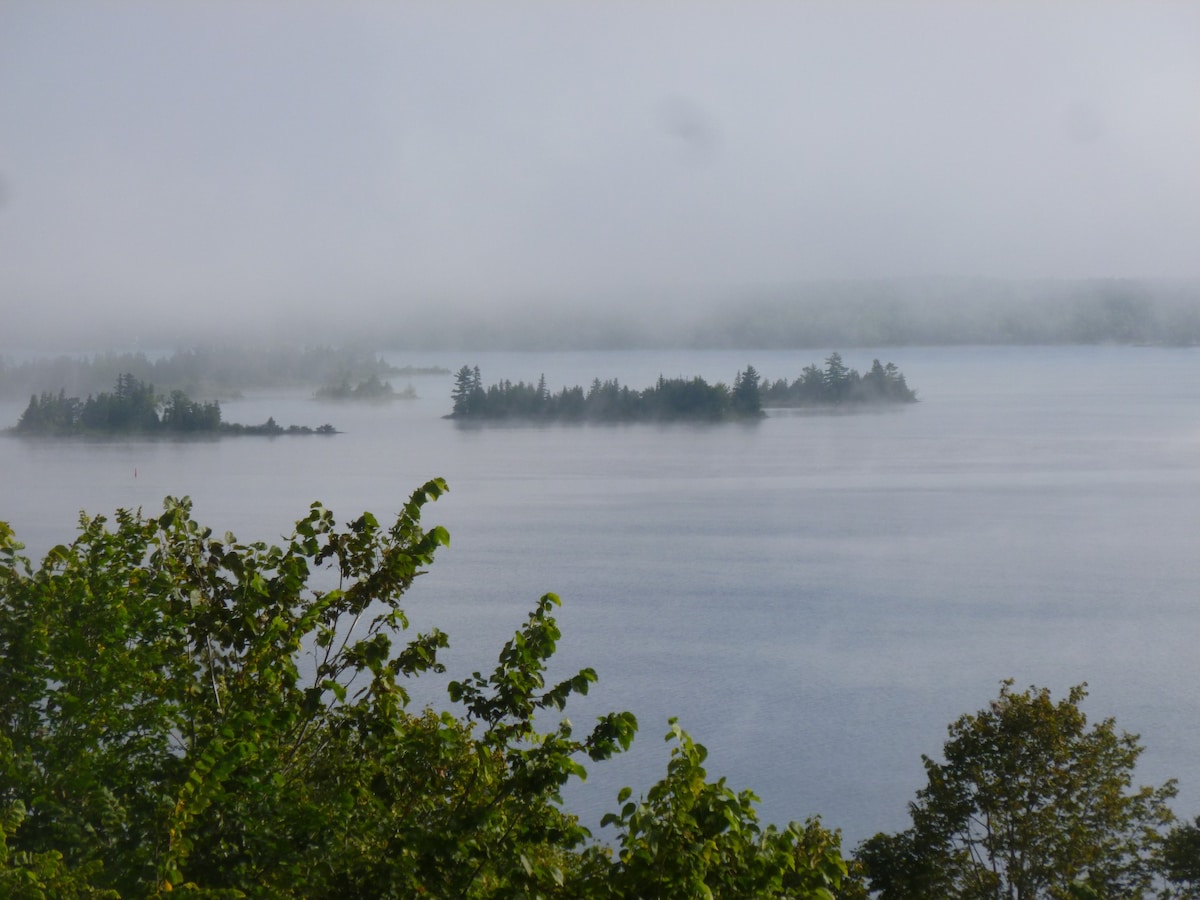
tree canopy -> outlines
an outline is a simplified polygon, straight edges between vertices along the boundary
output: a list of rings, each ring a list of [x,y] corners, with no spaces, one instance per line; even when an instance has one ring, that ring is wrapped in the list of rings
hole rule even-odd
[[[314,428],[307,426],[280,426],[271,418],[260,426],[223,422],[219,402],[194,402],[182,390],[174,390],[166,397],[157,397],[152,386],[127,373],[118,376],[115,390],[87,396],[86,400],[66,396],[64,389],[56,395],[49,392],[33,395],[14,429],[18,434],[59,437],[77,435],[144,435],[255,434],[265,435],[292,434],[333,434],[337,431],[329,424]]]
[[[478,367],[462,366],[455,375],[450,418],[475,420],[520,419],[580,422],[645,421],[712,421],[757,419],[764,415],[763,407],[874,405],[916,402],[916,395],[897,368],[890,362],[885,366],[876,360],[866,376],[846,366],[836,351],[827,359],[825,371],[809,365],[796,380],[765,382],[752,364],[737,372],[730,387],[721,381],[711,385],[702,377],[663,378],[640,392],[612,380],[595,379],[586,391],[582,386],[564,387],[556,394],[548,389],[544,375],[535,383],[503,381],[485,387]]]
[[[373,373],[364,379],[353,381],[348,374],[342,373],[339,377],[317,388],[314,397],[319,400],[338,401],[361,401],[376,402],[400,399],[416,399],[417,393],[410,383],[401,391],[395,390],[389,381],[381,380],[378,375]]]
[[[830,898],[846,873],[837,835],[813,821],[780,829],[758,823],[754,796],[706,779],[704,749],[672,721],[668,737],[675,748],[666,776],[637,800],[625,789],[608,821],[615,842],[599,844],[561,804],[561,788],[594,763],[630,747],[638,724],[631,712],[609,712],[580,734],[562,714],[572,695],[587,693],[597,674],[587,667],[555,683],[546,675],[561,634],[552,615],[559,598],[546,594],[500,651],[494,670],[451,681],[447,708],[413,708],[405,684],[429,671],[441,672],[445,632],[409,633],[402,598],[450,538],[444,528],[421,526],[422,510],[448,488],[436,478],[415,491],[390,526],[365,513],[341,527],[327,508],[315,503],[282,546],[242,542],[196,523],[188,499],[168,499],[157,517],[119,510],[113,518],[82,516],[75,541],[54,547],[35,568],[6,524],[0,523],[0,864],[0,896],[25,897],[280,897],[761,897]]]
[[[761,417],[756,374],[752,379],[739,371],[735,383],[739,388],[732,392],[724,383],[710,384],[702,378],[659,378],[655,384],[639,391],[620,384],[616,379],[606,381],[594,380],[587,391],[579,386],[562,388],[557,394],[549,390],[544,375],[535,383],[503,381],[484,387],[477,367],[463,366],[456,375],[452,392],[453,408],[450,418],[479,420],[518,419],[577,422],[680,421],[713,421]]]
[[[561,803],[565,785],[631,745],[639,723],[631,712],[609,712],[578,732],[564,712],[598,680],[590,667],[554,680],[548,672],[562,635],[553,615],[560,599],[545,594],[501,648],[494,668],[448,681],[446,703],[417,708],[410,699],[411,680],[443,670],[444,631],[411,632],[403,602],[450,537],[443,527],[424,528],[422,512],[448,489],[438,478],[417,488],[389,525],[367,512],[340,526],[331,511],[315,502],[281,545],[245,543],[197,523],[188,500],[167,498],[159,515],[119,510],[112,517],[80,515],[78,536],[33,565],[5,522],[0,530],[0,898],[260,897],[265,898],[726,898],[1039,900],[1200,897],[1200,823],[1175,825],[1167,804],[1176,787],[1132,787],[1141,744],[1109,719],[1088,725],[1082,684],[1056,702],[1045,687],[1014,691],[1009,681],[986,708],[952,722],[941,761],[923,758],[928,781],[910,806],[911,828],[865,840],[847,863],[838,836],[814,819],[780,828],[759,822],[754,794],[708,777],[706,749],[672,719],[665,737],[673,746],[665,775],[641,794],[622,788],[599,841]]]
[[[1030,900],[1037,898],[1131,898],[1149,896],[1155,878],[1160,829],[1173,819],[1166,803],[1176,793],[1173,781],[1159,787],[1131,788],[1133,768],[1142,749],[1136,735],[1118,731],[1110,718],[1089,726],[1079,705],[1086,695],[1085,685],[1073,687],[1065,698],[1055,703],[1048,689],[1033,687],[1018,693],[1005,681],[998,698],[985,709],[951,723],[942,763],[923,757],[928,783],[910,806],[912,827],[897,834],[877,834],[856,851],[872,891],[883,900],[916,900],[929,897]]]
[[[268,345],[256,342],[248,345],[198,346],[151,358],[143,352],[106,353],[89,356],[68,356],[38,357],[18,362],[0,357],[0,396],[21,396],[53,388],[80,395],[109,388],[117,378],[129,375],[158,386],[167,393],[177,389],[193,396],[236,396],[246,389],[285,387],[308,387],[339,383],[344,377],[357,382],[373,378],[439,376],[450,374],[447,369],[437,366],[393,366],[382,357],[359,346],[304,346]]]
[[[805,367],[799,377],[790,382],[781,379],[765,384],[762,389],[762,401],[766,406],[785,407],[899,404],[916,402],[916,392],[909,388],[905,377],[893,363],[882,364],[876,358],[865,376],[845,365],[840,354],[834,351],[826,360],[824,370],[812,365]]]

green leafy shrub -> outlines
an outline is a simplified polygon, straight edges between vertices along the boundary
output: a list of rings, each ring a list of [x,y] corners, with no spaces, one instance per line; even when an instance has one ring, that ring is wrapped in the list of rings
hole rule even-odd
[[[450,538],[444,529],[421,527],[422,508],[448,488],[437,478],[417,489],[388,528],[368,512],[341,528],[330,511],[315,503],[282,547],[218,536],[192,519],[190,501],[168,498],[157,518],[120,510],[112,518],[81,516],[77,539],[52,549],[35,570],[7,525],[0,523],[0,893],[12,897],[298,897],[828,897],[844,873],[837,837],[814,822],[781,830],[758,826],[751,796],[705,781],[703,749],[672,723],[676,750],[665,780],[612,818],[618,850],[597,843],[560,800],[562,786],[585,775],[584,761],[600,761],[629,747],[638,725],[630,712],[606,714],[581,738],[558,712],[597,679],[589,668],[555,684],[545,674],[561,634],[551,613],[559,600],[546,594],[501,651],[494,672],[450,682],[452,710],[412,709],[405,683],[424,672],[444,670],[438,656],[448,638],[436,629],[410,636],[401,597]]]

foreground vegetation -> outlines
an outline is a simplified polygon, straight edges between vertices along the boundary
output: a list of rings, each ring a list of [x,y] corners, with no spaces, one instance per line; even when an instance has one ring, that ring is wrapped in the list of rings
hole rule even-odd
[[[1135,735],[1119,732],[1111,718],[1090,727],[1079,705],[1086,694],[1085,686],[1076,686],[1057,704],[1045,688],[1016,693],[1008,681],[988,708],[951,724],[941,763],[924,757],[928,783],[910,806],[912,826],[899,834],[880,834],[863,843],[857,854],[869,887],[882,900],[914,900],[933,897],[992,898],[1139,898],[1155,896],[1160,884],[1163,896],[1195,896],[1196,886],[1169,859],[1167,849],[1187,840],[1188,828],[1167,832],[1174,819],[1167,803],[1175,794],[1175,783],[1130,790],[1133,771],[1142,749]]]
[[[410,709],[405,681],[434,669],[448,636],[437,630],[400,639],[408,623],[400,599],[449,535],[420,525],[422,508],[447,488],[437,479],[421,487],[387,528],[367,513],[340,529],[329,511],[315,504],[283,548],[219,537],[192,520],[188,501],[168,500],[156,519],[120,511],[113,522],[84,517],[75,543],[53,549],[36,571],[20,555],[10,529],[0,531],[0,862],[0,895],[148,897],[170,892],[213,897],[697,897],[829,897],[846,871],[836,836],[815,822],[778,829],[758,823],[752,795],[706,779],[704,749],[672,722],[673,755],[664,779],[635,802],[626,791],[608,821],[617,835],[614,847],[598,845],[560,803],[560,788],[595,763],[629,747],[637,726],[632,713],[608,713],[581,736],[559,712],[597,679],[589,668],[551,684],[545,672],[560,635],[551,613],[559,601],[547,594],[501,651],[495,670],[450,683],[455,712]]]
[[[668,379],[660,376],[656,384],[638,392],[615,381],[594,380],[586,393],[582,387],[564,387],[556,395],[549,390],[544,375],[535,383],[504,381],[485,387],[478,367],[463,366],[456,374],[452,394],[453,408],[450,418],[479,420],[518,419],[579,422],[690,421],[716,421],[761,418],[764,407],[829,407],[916,402],[916,395],[894,364],[882,365],[877,359],[865,376],[846,366],[836,351],[827,360],[823,370],[811,364],[791,383],[785,379],[764,383],[753,365],[737,373],[731,387],[719,382],[710,386],[702,377]]]
[[[0,530],[0,897],[194,897],[733,898],[1092,898],[1200,897],[1200,826],[1175,825],[1167,805],[1175,786],[1131,789],[1140,744],[1108,719],[1090,727],[1080,708],[1082,685],[1056,703],[1046,689],[1002,687],[998,700],[951,725],[943,762],[924,760],[930,781],[913,802],[911,829],[866,840],[851,859],[842,856],[839,837],[815,819],[778,828],[758,822],[755,796],[707,777],[704,748],[672,720],[667,735],[673,751],[664,777],[637,798],[625,787],[604,823],[608,841],[599,844],[561,804],[561,788],[591,765],[629,748],[638,725],[631,712],[608,713],[580,735],[562,714],[573,695],[587,693],[597,674],[586,668],[555,683],[546,676],[561,635],[552,614],[559,600],[546,594],[499,653],[495,669],[449,682],[446,709],[413,709],[405,683],[443,667],[438,657],[450,639],[439,630],[409,635],[403,595],[450,537],[442,527],[423,528],[421,513],[448,488],[439,478],[418,488],[390,526],[365,513],[342,527],[316,503],[281,547],[218,536],[192,519],[189,501],[168,499],[158,517],[118,510],[113,519],[81,516],[78,537],[32,566],[6,524]]]
[[[57,437],[87,435],[111,436],[116,435],[237,435],[333,434],[337,431],[329,423],[315,428],[307,426],[280,426],[271,418],[259,426],[222,422],[219,402],[203,403],[192,400],[178,389],[165,398],[156,394],[153,387],[130,374],[118,375],[115,390],[85,398],[69,397],[61,390],[57,395],[47,392],[33,396],[14,429],[18,434]]]

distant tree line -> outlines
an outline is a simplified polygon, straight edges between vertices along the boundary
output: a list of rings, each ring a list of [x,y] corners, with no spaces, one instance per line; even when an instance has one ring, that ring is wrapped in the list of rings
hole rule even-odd
[[[354,382],[349,375],[344,374],[339,378],[318,388],[315,393],[315,399],[333,401],[383,401],[397,399],[417,399],[416,390],[410,385],[397,392],[389,381],[381,380],[377,374],[373,373],[367,378]]]
[[[979,279],[917,279],[814,283],[752,297],[737,305],[721,304],[681,329],[693,346],[784,348],[832,346],[872,347],[950,345],[1088,345],[1097,344],[1190,346],[1200,344],[1200,281],[1113,279],[1018,281]]]
[[[916,392],[909,388],[904,375],[890,362],[884,365],[876,358],[871,368],[864,376],[845,365],[839,353],[834,352],[827,359],[823,370],[814,365],[807,366],[798,378],[790,382],[781,379],[763,385],[760,392],[762,403],[767,406],[784,407],[821,406],[848,404],[916,403]]]
[[[248,388],[304,387],[348,381],[449,374],[449,370],[441,367],[393,367],[375,353],[353,347],[196,347],[153,358],[142,352],[109,353],[90,356],[69,356],[43,357],[17,363],[0,357],[0,395],[16,396],[60,386],[67,392],[81,395],[103,389],[125,374],[132,374],[143,382],[156,384],[167,391],[178,389],[192,396],[231,397]]]
[[[1174,281],[1158,279],[1013,280],[976,278],[813,280],[732,294],[721,290],[690,290],[658,296],[653,318],[645,315],[645,299],[634,295],[589,303],[546,302],[517,308],[498,305],[488,313],[468,304],[439,306],[438,315],[425,323],[408,317],[395,324],[375,323],[371,338],[391,348],[454,350],[580,350],[690,348],[746,350],[916,346],[1146,344],[1177,346],[1200,345],[1200,279]]]
[[[271,418],[261,425],[246,425],[222,422],[219,401],[201,402],[191,400],[183,391],[175,390],[165,397],[156,396],[153,387],[128,373],[117,376],[115,391],[90,395],[84,400],[67,394],[63,390],[32,395],[15,428],[16,433],[43,436],[61,436],[95,434],[127,434],[140,435],[163,434],[279,434],[336,433],[332,425],[323,425],[315,429],[307,426],[280,426]]]
[[[875,361],[865,376],[846,366],[836,351],[826,361],[825,370],[809,365],[795,381],[764,382],[752,364],[737,373],[731,387],[723,383],[710,384],[701,377],[660,378],[654,385],[639,391],[613,380],[595,379],[587,390],[579,386],[565,387],[555,394],[548,389],[544,375],[535,383],[503,381],[484,387],[479,367],[464,366],[456,373],[452,393],[453,408],[450,418],[484,420],[517,419],[576,422],[688,421],[715,421],[759,418],[764,407],[835,406],[846,404],[915,403],[916,395],[894,364]]]
[[[452,392],[453,408],[450,418],[473,419],[521,419],[583,422],[672,421],[680,420],[713,421],[761,417],[762,413],[759,391],[759,375],[752,365],[737,373],[732,389],[723,383],[709,384],[701,377],[669,379],[661,376],[654,385],[639,391],[612,380],[595,379],[586,391],[581,387],[564,387],[557,394],[548,390],[544,374],[536,383],[502,381],[484,388],[479,367],[463,366],[456,375]]]

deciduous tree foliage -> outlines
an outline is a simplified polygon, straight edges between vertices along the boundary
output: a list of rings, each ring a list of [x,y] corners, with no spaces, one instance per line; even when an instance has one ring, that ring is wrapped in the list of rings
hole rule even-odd
[[[424,506],[447,490],[440,479],[418,488],[388,528],[368,512],[341,528],[330,511],[315,503],[282,547],[218,536],[192,519],[189,501],[168,499],[156,518],[121,510],[112,518],[82,516],[76,541],[51,550],[37,569],[24,557],[10,527],[0,524],[0,897],[150,897],[167,893],[206,897],[768,897],[829,898],[845,873],[836,836],[814,822],[779,830],[758,825],[752,796],[706,780],[703,749],[672,722],[675,753],[665,779],[612,816],[616,846],[600,845],[559,803],[567,780],[585,775],[584,765],[629,748],[637,726],[630,712],[606,714],[581,738],[561,713],[572,694],[585,693],[597,676],[588,668],[554,684],[545,675],[560,634],[551,613],[559,600],[546,594],[501,651],[494,671],[450,682],[450,709],[411,709],[405,682],[441,666],[444,632],[409,633],[401,598],[449,535],[419,523]]]
[[[1173,781],[1159,788],[1132,788],[1132,772],[1142,749],[1136,735],[1118,731],[1110,718],[1089,727],[1079,704],[1087,694],[1083,685],[1072,688],[1065,699],[1055,702],[1047,689],[1034,687],[1018,693],[1005,681],[998,699],[977,713],[963,716],[950,726],[942,763],[924,757],[928,783],[910,806],[913,827],[898,834],[877,834],[856,851],[872,891],[883,900],[913,900],[930,897],[1029,900],[1036,898],[1137,898],[1149,896],[1155,875],[1159,832],[1173,818],[1165,802],[1176,793]]]
[[[1168,885],[1160,896],[1174,900],[1195,900],[1200,897],[1200,817],[1193,821],[1179,824],[1172,828],[1164,839],[1162,851],[1163,873]]]

